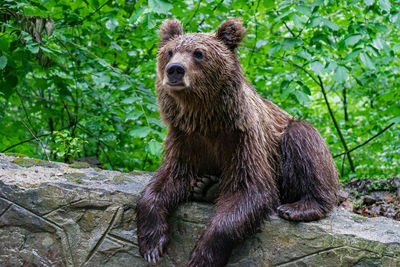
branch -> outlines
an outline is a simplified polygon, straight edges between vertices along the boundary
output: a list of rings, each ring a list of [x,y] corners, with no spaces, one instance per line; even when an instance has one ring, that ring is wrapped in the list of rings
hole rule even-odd
[[[81,124],[77,124],[77,128],[78,128],[87,134],[92,137],[97,137],[83,126]],[[97,140],[101,143],[114,152],[115,152],[115,148],[105,142],[101,140]]]
[[[100,6],[92,13],[85,17],[84,20],[86,20],[92,16],[100,10],[107,4],[113,0],[109,0],[105,2]]]
[[[342,134],[338,124],[335,118],[332,110],[329,103],[323,83],[319,75],[318,74],[318,79],[320,83],[320,87],[324,97],[325,102],[327,106],[328,110],[339,136],[344,148],[347,155],[351,170],[353,171],[351,172],[355,172],[355,170],[353,162],[346,143],[344,138]]]
[[[378,133],[373,136],[367,140],[346,152],[341,153],[333,156],[333,158],[336,158],[346,154],[348,154],[353,151],[365,145],[380,135],[394,125],[396,123],[392,123],[390,124]]]
[[[31,141],[36,140],[36,138],[34,137],[32,138],[30,138],[19,142],[6,148],[1,151],[1,153],[3,153],[15,147]],[[52,132],[44,134],[41,135],[38,135],[37,138],[42,137],[48,136],[52,134]],[[59,131],[72,127],[73,126],[66,126],[68,127],[64,127],[58,130]]]
[[[70,41],[65,41],[68,43],[80,49],[85,51],[90,54],[94,57],[100,60],[104,60],[103,59],[99,57],[89,50],[83,47],[82,47],[79,45]],[[119,71],[110,64],[105,61],[105,65],[111,69],[116,72],[117,72]]]
[[[297,37],[300,35],[296,36],[292,30],[286,23],[283,19],[282,21],[283,23],[286,28],[290,33],[293,37]],[[279,11],[275,10],[274,10],[278,16],[280,15]]]
[[[216,4],[212,10],[213,11],[215,11],[220,5],[221,4],[225,1],[223,0],[221,0],[218,4],[217,2],[217,6]],[[205,21],[206,17],[204,17],[202,21],[198,24],[198,27],[202,26],[202,25]]]
[[[96,137],[94,134],[89,131],[83,126],[79,124],[77,124],[77,128],[78,128],[87,134],[92,137]],[[109,164],[111,165],[112,169],[114,168],[111,160],[105,150],[103,146],[100,146],[100,148],[103,152],[108,161]],[[103,141],[99,139],[98,138],[98,143],[100,143],[107,147],[109,149],[115,152],[115,148],[109,145]]]
[[[200,0],[200,2],[199,0],[195,11],[191,17],[186,24],[187,25],[189,25],[193,19],[194,17],[197,13],[201,4],[202,0]]]
[[[339,136],[344,148],[348,158],[351,170],[355,173],[355,170],[353,162],[345,141],[338,124],[335,118],[332,110],[329,103],[324,86],[324,85],[319,75],[318,80],[308,71],[305,68],[294,63],[289,60],[282,58],[285,61],[300,69],[304,72],[320,87],[324,97],[325,102],[327,106],[328,110]]]
[[[56,37],[55,38],[67,51],[72,61],[74,62],[75,66],[73,73],[75,84],[75,113],[76,117],[75,120],[78,121],[78,114],[79,104],[78,89],[78,85],[76,72],[78,69],[78,65],[75,58],[74,57],[71,52],[68,48],[61,40]],[[71,117],[67,107],[65,101],[63,101],[64,105],[67,110],[69,119],[70,119],[70,125],[71,123]],[[73,128],[72,133],[74,133],[75,128]],[[74,97],[71,98],[74,99]]]
[[[246,70],[247,68],[251,62],[253,55],[253,51],[255,50],[258,37],[258,24],[257,17],[258,16],[254,15],[255,23],[255,38],[254,43],[251,54],[250,55],[246,66]],[[258,1],[257,4],[256,10],[258,10],[259,5],[260,1]]]
[[[28,113],[26,109],[23,101],[21,95],[17,89],[16,91],[19,97],[21,104],[22,107],[25,114],[27,120],[31,127],[33,127],[33,125],[31,121],[29,115],[28,117]]]
[[[67,105],[64,99],[63,102],[65,109],[66,109],[69,121],[69,125],[74,125],[72,124],[76,125],[75,122],[75,121],[72,117],[70,113]]]
[[[46,148],[41,140],[33,134],[33,133],[26,124],[22,121],[21,121],[22,123],[28,130],[35,139],[39,142],[43,149],[46,155],[48,161],[50,161],[49,157],[47,153]]]

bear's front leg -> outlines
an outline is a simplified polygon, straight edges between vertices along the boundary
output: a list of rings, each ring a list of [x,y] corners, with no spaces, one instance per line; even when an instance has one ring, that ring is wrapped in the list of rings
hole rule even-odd
[[[204,232],[197,243],[191,254],[189,262],[189,267],[216,267],[225,266],[228,261],[235,243],[241,240],[245,237],[254,233],[263,221],[276,207],[279,203],[276,185],[273,178],[273,174],[270,168],[263,151],[251,146],[251,142],[246,142],[246,140],[241,140],[233,151],[233,160],[228,162],[222,176],[220,195],[216,204],[216,213],[209,226]]]
[[[256,189],[245,189],[238,192],[223,196],[218,200],[216,214],[210,224],[200,238],[191,254],[189,264],[190,267],[218,267],[225,266],[228,261],[235,243],[241,240],[246,236],[253,234],[258,228],[264,219],[271,211],[271,204],[267,203],[268,195]]]
[[[137,233],[139,249],[140,254],[150,263],[157,263],[164,252],[169,241],[167,216],[170,209],[174,207],[180,202],[188,197],[190,192],[190,182],[192,178],[191,174],[186,167],[171,159],[164,161],[142,193],[142,195],[137,205],[136,210]]]

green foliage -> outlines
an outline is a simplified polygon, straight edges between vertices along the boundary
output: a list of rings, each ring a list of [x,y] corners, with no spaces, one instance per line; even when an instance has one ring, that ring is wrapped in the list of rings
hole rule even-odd
[[[60,131],[54,131],[53,134],[54,137],[53,142],[51,145],[52,150],[58,158],[64,159],[65,162],[69,162],[74,160],[81,151],[82,153],[82,147],[84,143],[88,143],[85,141],[81,140],[77,137],[73,137],[71,136],[71,132],[67,130],[64,130]]]
[[[329,112],[322,91],[322,85],[344,139],[350,149],[374,136],[391,123],[395,124],[371,141],[351,153],[356,171],[351,171],[348,159],[342,156],[335,158],[341,177],[366,176],[383,177],[400,175],[399,103],[400,5],[398,1],[381,0],[349,1],[318,0],[310,1],[204,1],[130,0],[48,1],[28,0],[18,1],[4,0],[0,12],[0,59],[0,151],[7,150],[45,158],[43,148],[21,123],[22,120],[49,148],[50,158],[60,160],[70,160],[76,157],[89,156],[98,158],[106,167],[127,171],[135,169],[155,170],[160,162],[166,129],[160,120],[154,88],[158,27],[165,18],[175,17],[181,20],[186,32],[206,32],[214,30],[227,17],[241,17],[248,29],[245,41],[239,52],[240,60],[247,78],[264,97],[273,101],[293,115],[308,121],[317,127],[327,141],[334,156],[345,151]],[[12,147],[25,140],[31,141]]]

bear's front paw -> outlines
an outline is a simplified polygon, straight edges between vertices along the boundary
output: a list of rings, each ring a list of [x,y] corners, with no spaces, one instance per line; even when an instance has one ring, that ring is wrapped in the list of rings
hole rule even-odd
[[[205,252],[202,253],[196,250],[192,252],[192,253],[189,260],[188,267],[204,267],[213,266],[210,262],[206,260],[206,257]]]
[[[155,264],[159,262],[160,258],[163,254],[169,241],[169,238],[167,234],[159,234],[161,235],[155,237],[150,235],[140,238],[139,239],[139,251],[140,253],[145,259],[149,264]]]
[[[222,247],[221,250],[216,251],[216,248],[209,247],[204,245],[198,245],[192,252],[189,260],[188,267],[222,267],[226,265],[228,261],[230,254],[230,250],[231,249],[227,250]]]

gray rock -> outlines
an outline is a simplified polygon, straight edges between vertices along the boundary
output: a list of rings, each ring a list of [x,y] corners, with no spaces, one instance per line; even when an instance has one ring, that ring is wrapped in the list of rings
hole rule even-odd
[[[134,208],[140,193],[152,175],[142,172],[127,174],[90,168],[76,169],[61,163],[33,165],[13,163],[14,158],[0,153],[0,266],[147,266],[146,262],[139,256],[137,244]],[[232,267],[271,266],[400,266],[400,222],[383,217],[371,218],[359,217],[352,213],[337,209],[326,218],[318,222],[304,223],[289,222],[274,216],[267,220],[257,234],[247,239],[236,247],[228,265]],[[170,217],[171,233],[172,239],[167,252],[158,266],[185,266],[191,250],[213,214],[213,206],[202,203],[188,203],[180,206]]]

